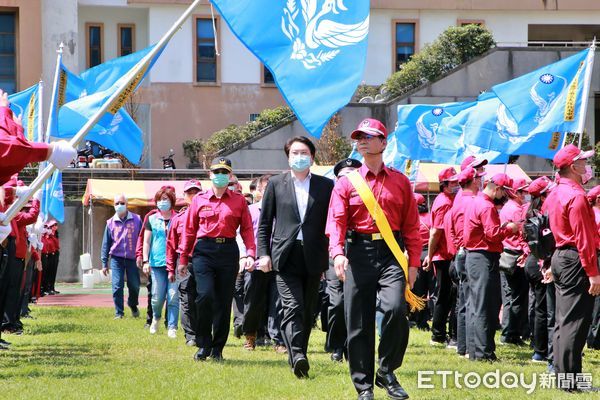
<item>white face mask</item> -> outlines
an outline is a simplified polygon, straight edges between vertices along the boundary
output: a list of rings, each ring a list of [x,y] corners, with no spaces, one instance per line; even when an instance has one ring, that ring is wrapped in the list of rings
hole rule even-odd
[[[525,194],[523,199],[524,203],[530,203],[531,201],[531,195],[529,194]]]

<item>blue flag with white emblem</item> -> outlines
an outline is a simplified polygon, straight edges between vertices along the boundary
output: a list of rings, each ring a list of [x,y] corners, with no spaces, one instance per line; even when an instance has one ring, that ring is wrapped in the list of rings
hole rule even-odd
[[[64,224],[64,200],[62,180],[62,173],[60,170],[56,170],[48,180],[44,184],[42,188],[43,193],[40,210],[40,216],[45,222],[51,216],[59,222]]]
[[[39,127],[40,117],[39,110],[40,104],[39,97],[40,89],[39,91],[40,84],[37,84],[23,91],[13,94],[8,97],[13,114],[22,118],[22,124],[24,131],[24,136],[28,141],[37,142],[42,141],[39,137]]]
[[[565,132],[576,132],[582,113],[583,91],[587,83],[585,78],[587,69],[592,68],[593,56],[593,49],[586,49],[572,56],[546,66],[507,82],[496,85],[491,89],[506,108],[507,113],[514,121],[520,134],[512,136],[518,136],[521,141],[517,146],[513,144],[510,154],[526,154],[535,155],[546,158],[552,158],[562,144]]]
[[[399,171],[404,173],[406,168],[406,163],[410,157],[406,156],[408,152],[405,146],[399,141],[394,131],[388,135],[387,141],[387,145],[382,156],[383,156],[383,161],[386,166],[391,167]],[[364,160],[363,156],[356,150],[356,146],[353,146],[353,149],[348,157],[363,162]]]
[[[370,5],[369,0],[291,0],[275,2],[271,0],[211,0],[234,33],[272,72],[276,83],[287,102],[308,132],[315,137],[320,137],[323,128],[333,114],[348,103],[362,79],[366,60]]]

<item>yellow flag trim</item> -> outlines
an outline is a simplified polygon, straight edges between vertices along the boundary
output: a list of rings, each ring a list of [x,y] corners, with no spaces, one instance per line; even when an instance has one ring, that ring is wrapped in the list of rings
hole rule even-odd
[[[386,216],[367,183],[358,171],[352,171],[347,177],[357,192],[367,208],[371,216],[374,220],[385,242],[392,252],[402,268],[405,276],[406,285],[404,294],[406,301],[412,312],[421,310],[425,307],[425,302],[423,298],[419,297],[412,292],[408,280],[408,261],[394,236]]]

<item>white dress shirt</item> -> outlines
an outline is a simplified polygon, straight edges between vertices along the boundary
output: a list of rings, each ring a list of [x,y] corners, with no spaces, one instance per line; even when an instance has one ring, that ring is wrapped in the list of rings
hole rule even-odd
[[[307,207],[309,195],[310,183],[311,177],[311,173],[308,174],[306,178],[302,181],[297,178],[291,170],[292,178],[294,185],[296,200],[298,208],[299,215],[303,223]],[[296,239],[299,240],[303,240],[302,228],[300,230]]]

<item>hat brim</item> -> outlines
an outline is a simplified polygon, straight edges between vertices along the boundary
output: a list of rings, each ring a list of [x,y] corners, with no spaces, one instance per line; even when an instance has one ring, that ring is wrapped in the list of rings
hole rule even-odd
[[[385,138],[385,134],[381,131],[376,129],[365,127],[366,128],[361,128],[354,130],[351,134],[351,139],[356,140],[357,140],[357,136],[362,133],[374,136],[381,136]]]
[[[184,192],[187,192],[188,190],[196,188],[196,189],[201,190],[203,189],[198,185],[194,184],[184,189]]]
[[[588,159],[594,156],[594,150],[589,150],[587,151],[581,151],[579,155],[574,158],[573,161],[579,160]]]
[[[488,160],[486,159],[477,159],[473,161],[469,166],[476,168],[482,167],[488,164]]]
[[[220,169],[225,169],[229,171],[230,172],[232,172],[232,168],[229,166],[222,164],[216,164],[210,166],[210,170],[212,171]]]

